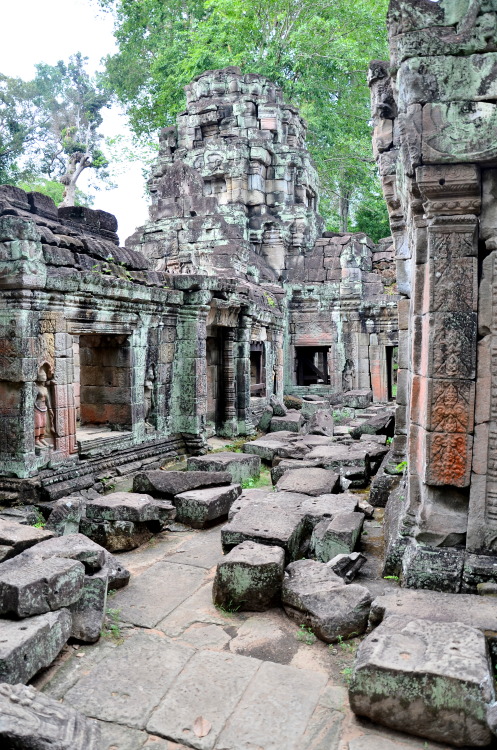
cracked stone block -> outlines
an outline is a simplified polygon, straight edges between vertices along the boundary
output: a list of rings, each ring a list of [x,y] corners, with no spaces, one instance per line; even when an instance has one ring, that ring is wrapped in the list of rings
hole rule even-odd
[[[350,512],[337,513],[330,522],[326,521],[320,522],[314,529],[311,540],[311,548],[316,558],[322,562],[328,562],[337,555],[342,554],[348,554],[353,552],[361,533],[364,521],[364,513],[354,511]]]
[[[329,402],[324,400],[314,399],[310,400],[309,401],[307,397],[303,397],[301,411],[304,418],[308,419],[314,415],[318,411],[324,409],[329,409]]]
[[[55,612],[51,612],[19,621],[0,619],[0,681],[15,684],[20,682],[24,683],[31,679],[38,671],[49,666],[60,652],[70,636],[72,620],[70,612],[66,609],[62,609]],[[0,722],[0,727],[3,719],[3,713]]]
[[[286,614],[297,622],[311,628],[315,635],[323,641],[330,643],[366,632],[371,601],[371,595],[365,587],[355,584],[346,585],[341,577],[335,574],[329,566],[312,560],[299,560],[292,563],[286,568],[282,591],[282,601]]]
[[[273,395],[270,399],[270,405],[273,411],[273,415],[276,417],[284,417],[287,415],[288,411],[287,407]]]
[[[211,471],[171,471],[153,470],[136,474],[133,480],[133,492],[149,493],[154,497],[162,497],[171,499],[178,494],[201,488],[231,484],[231,477],[227,472]]]
[[[200,470],[218,472],[226,472],[230,475],[232,484],[241,483],[248,479],[259,477],[260,473],[261,460],[259,456],[224,451],[208,455],[191,457],[187,460],[187,468],[188,472],[192,470]]]
[[[73,534],[78,532],[81,519],[84,515],[86,502],[80,497],[67,497],[56,501],[45,526],[47,530],[55,532],[58,535],[64,535]]]
[[[287,444],[286,440],[267,439],[263,437],[253,441],[251,441],[244,444],[243,449],[244,453],[258,455],[263,460],[271,462],[276,455],[278,455],[278,450],[286,448]]]
[[[17,555],[26,549],[42,541],[52,538],[55,533],[40,528],[36,528],[12,521],[8,521],[0,519],[0,561],[7,560]]]
[[[339,481],[339,476],[333,472],[318,468],[303,468],[288,471],[277,481],[276,488],[277,491],[285,491],[301,493],[314,496],[333,493],[336,489]]]
[[[389,412],[387,412],[373,416],[352,429],[350,433],[354,439],[358,439],[365,435],[384,435],[392,437],[394,433],[395,419],[394,415]]]
[[[85,575],[82,589],[79,598],[69,607],[72,617],[72,623],[71,636],[81,641],[91,643],[95,642],[99,639],[105,617],[107,598],[109,570],[107,566],[90,575]]]
[[[237,608],[242,610],[263,611],[273,606],[280,594],[284,573],[284,552],[281,547],[264,545],[249,541],[246,541],[232,549],[218,565],[213,586],[213,600],[214,604],[230,609]]]
[[[360,489],[368,484],[370,473],[370,464],[369,455],[367,450],[362,443],[355,445],[346,445],[337,443],[332,445],[318,446],[314,447],[307,456],[307,460],[311,461],[315,460],[321,467],[339,473],[341,477],[350,481],[352,488]]]
[[[52,748],[59,750],[101,750],[101,737],[100,728],[97,722],[81,714],[70,707],[36,690],[32,687],[19,684],[11,685],[3,683],[0,687],[0,744],[5,748],[25,748],[25,750],[45,750]]]
[[[333,415],[330,409],[319,409],[311,416],[306,426],[306,433],[311,434],[322,436],[332,437],[334,433],[334,422]]]
[[[227,515],[233,502],[241,495],[241,486],[237,484],[225,486],[194,490],[178,494],[174,500],[177,512],[176,520],[194,528],[204,528],[209,522],[223,517]]]
[[[325,564],[330,568],[338,575],[348,583],[350,583],[356,576],[367,560],[363,554],[359,552],[354,552],[350,554],[340,554],[333,558]]]
[[[88,501],[86,508],[86,518],[97,521],[115,521],[148,522],[155,521],[163,524],[169,520],[173,520],[175,516],[175,508],[169,501],[155,499],[149,495],[136,493],[118,492],[96,498]]]
[[[60,609],[74,603],[80,597],[84,578],[84,566],[78,561],[53,557],[45,559],[37,558],[30,555],[21,555],[14,559],[0,564],[0,615],[12,615],[23,618]]]
[[[275,416],[271,419],[270,428],[270,432],[287,431],[296,433],[300,432],[304,420],[300,411],[294,410],[289,410],[285,416]]]
[[[295,559],[299,552],[305,529],[305,519],[302,513],[293,509],[282,513],[281,508],[277,503],[265,502],[256,504],[244,505],[236,514],[229,523],[224,526],[221,531],[221,540],[224,553],[228,552],[234,547],[245,541],[251,541],[272,546],[278,546],[284,548],[287,561]]]
[[[492,671],[484,635],[480,631],[459,622],[433,622],[429,620],[390,616],[364,640],[359,648],[349,691],[350,706],[356,714],[393,729],[403,731],[408,728],[410,733],[431,740],[460,747],[484,747],[490,744],[492,737],[486,718],[487,709],[495,700]]]

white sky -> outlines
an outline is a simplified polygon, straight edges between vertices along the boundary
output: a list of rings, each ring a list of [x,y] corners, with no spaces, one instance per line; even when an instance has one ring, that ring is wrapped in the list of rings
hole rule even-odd
[[[2,41],[0,45],[0,71],[5,75],[19,77],[28,80],[35,76],[35,63],[44,62],[52,65],[61,59],[67,60],[70,55],[79,51],[89,58],[89,66],[92,71],[98,67],[101,58],[115,50],[113,35],[113,21],[111,15],[99,12],[97,6],[89,0],[23,0],[2,4]],[[112,190],[101,190],[96,194],[94,207],[108,211],[118,216],[120,244],[140,225],[148,218],[147,201],[143,196],[144,183],[140,163],[133,163],[125,166],[113,180],[119,186]],[[116,106],[109,110],[103,110],[104,120],[102,131],[108,137],[128,133],[125,119]],[[82,181],[80,186],[84,191],[85,187]]]

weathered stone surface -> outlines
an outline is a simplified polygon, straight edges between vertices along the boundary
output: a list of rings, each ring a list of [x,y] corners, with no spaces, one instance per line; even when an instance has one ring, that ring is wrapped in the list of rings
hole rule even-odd
[[[20,682],[25,683],[39,671],[50,665],[65,644],[71,633],[71,627],[72,621],[70,613],[67,609],[62,609],[55,612],[51,612],[19,621],[0,619],[0,681],[15,684]]]
[[[155,497],[171,498],[178,494],[205,487],[225,485],[231,483],[231,477],[227,472],[213,471],[148,471],[136,474],[133,480],[133,492],[147,493]]]
[[[464,550],[460,548],[444,547],[434,547],[418,544],[413,541],[406,548],[403,559],[403,582],[406,587],[428,589],[445,592],[458,593],[461,587],[464,562]]]
[[[187,462],[187,467],[188,471],[195,470],[201,470],[209,472],[225,472],[230,475],[232,483],[240,483],[245,480],[258,477],[260,473],[260,466],[261,464],[259,456],[234,453],[226,451],[209,455],[190,457]]]
[[[270,462],[273,460],[274,456],[278,454],[278,450],[287,446],[286,440],[282,440],[280,441],[264,437],[244,444],[243,449],[244,453],[257,455],[262,459]]]
[[[351,486],[360,488],[366,486],[370,473],[370,463],[368,451],[363,445],[363,444],[344,445],[339,444],[327,446],[316,446],[307,456],[307,460],[311,461],[314,460],[318,461],[320,466],[338,473],[345,479],[349,480],[353,483]]]
[[[410,732],[419,736],[460,747],[468,745],[484,747],[491,743],[491,734],[486,722],[486,709],[495,699],[490,663],[483,634],[477,630],[457,622],[439,624],[423,619],[409,619],[393,616],[388,618],[365,639],[359,649],[349,692],[351,708],[357,714],[394,729],[404,731],[407,726]]]
[[[245,505],[239,510],[229,523],[222,528],[221,535],[223,550],[227,553],[234,547],[246,541],[251,541],[272,546],[278,546],[284,548],[287,561],[296,559],[305,529],[305,520],[303,514],[297,510],[281,511],[281,506],[269,503]]]
[[[350,408],[359,409],[366,409],[371,404],[373,397],[372,392],[367,390],[361,390],[351,391],[353,390],[343,393],[343,405]]]
[[[36,528],[11,521],[0,520],[0,560],[6,560],[17,555],[24,550],[42,541],[52,538],[55,533],[40,528]]]
[[[22,559],[29,557],[44,559],[54,557],[72,559],[82,563],[87,573],[97,571],[105,565],[108,554],[104,548],[91,540],[83,534],[77,533],[47,540],[40,543],[23,553]]]
[[[142,523],[122,520],[123,521],[99,521],[88,519],[82,519],[80,528],[82,533],[110,552],[128,551],[134,549],[150,540],[154,533],[150,528],[151,522]],[[160,527],[154,530],[159,531]]]
[[[85,575],[82,589],[78,598],[69,608],[72,618],[71,636],[82,641],[92,643],[99,639],[102,629],[106,611],[109,569],[105,567],[90,575]]]
[[[32,686],[0,684],[0,742],[4,748],[24,748],[31,750],[45,750],[52,748],[59,750],[101,750],[101,733],[97,722],[87,718],[73,709],[37,691]]]
[[[309,400],[309,397],[304,397],[302,403],[301,412],[305,419],[308,419],[314,415],[317,411],[321,410],[325,410],[329,409],[329,402],[324,400],[319,400],[319,397],[314,398],[316,399]]]
[[[79,561],[53,557],[44,559],[23,555],[0,564],[0,614],[21,617],[29,617],[66,607],[75,602],[80,597],[84,578],[84,566]]]
[[[301,493],[315,496],[332,493],[336,490],[339,480],[339,476],[333,472],[318,468],[305,468],[286,472],[278,481],[275,488],[278,491],[284,491]]]
[[[304,469],[307,468],[313,468],[320,467],[320,463],[319,460],[311,460],[313,461],[294,459],[281,459],[276,466],[271,467],[271,477],[273,484],[276,484],[287,471]]]
[[[287,431],[297,433],[299,432],[303,424],[303,418],[301,412],[297,410],[289,410],[285,416],[275,416],[271,419],[270,428],[271,432]]]
[[[263,611],[273,605],[280,594],[284,573],[284,552],[282,548],[263,545],[248,541],[233,548],[218,565],[213,586],[213,600],[216,605],[221,606],[228,610],[233,609]]]
[[[284,404],[280,401],[273,395],[270,399],[270,405],[272,408],[274,417],[285,417],[289,411]]]
[[[368,419],[361,424],[353,428],[350,434],[354,439],[358,439],[364,435],[384,435],[392,437],[393,436],[395,421],[393,414],[387,412],[377,415]]]
[[[85,503],[81,497],[70,497],[57,500],[54,504],[53,509],[46,523],[45,528],[50,531],[54,531],[58,535],[74,534],[78,533],[80,521],[85,511]]]
[[[272,417],[273,417],[273,412],[272,408],[265,408],[261,416],[257,425],[258,429],[263,432],[267,432],[269,429]]]
[[[241,488],[238,483],[226,486],[195,490],[178,494],[174,499],[177,513],[175,518],[178,522],[186,524],[195,528],[202,528],[212,521],[223,517],[227,515],[232,504],[241,493]]]
[[[158,500],[146,494],[117,492],[90,500],[86,504],[86,518],[97,521],[123,521],[142,522],[155,521],[162,523],[175,518],[175,507],[167,500]]]
[[[328,561],[327,565],[338,575],[348,583],[352,581],[366,562],[366,556],[359,552],[355,552],[348,554],[340,554]]]
[[[306,433],[311,434],[331,437],[333,436],[334,426],[333,413],[328,409],[319,409],[311,416],[306,426]]]
[[[361,533],[364,521],[364,515],[360,512],[338,512],[331,521],[323,520],[314,528],[311,540],[311,548],[313,553],[317,559],[323,562],[327,562],[331,560],[339,554],[348,554],[353,552]]]
[[[105,564],[108,574],[108,591],[118,590],[126,586],[130,579],[130,573],[118,558],[106,551],[105,558]]]
[[[355,635],[359,635],[366,630],[371,602],[371,595],[365,587],[355,584],[345,585],[343,579],[334,573],[329,566],[310,560],[299,560],[289,565],[286,570],[282,591],[282,601],[286,614],[301,624],[308,626],[321,639],[329,643]]]

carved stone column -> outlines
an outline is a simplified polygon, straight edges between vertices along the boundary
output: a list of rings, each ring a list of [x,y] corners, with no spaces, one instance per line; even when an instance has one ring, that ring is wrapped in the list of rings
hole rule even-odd
[[[224,410],[224,418],[220,433],[226,436],[230,437],[237,434],[236,368],[235,357],[235,350],[236,330],[233,328],[226,328],[224,332],[223,353],[223,388]]]

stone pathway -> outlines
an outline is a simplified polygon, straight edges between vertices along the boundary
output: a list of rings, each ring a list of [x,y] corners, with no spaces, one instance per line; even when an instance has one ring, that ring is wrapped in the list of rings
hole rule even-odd
[[[355,718],[348,705],[346,682],[357,644],[355,640],[329,647],[298,628],[279,608],[263,613],[231,613],[218,610],[210,602],[214,570],[220,556],[220,525],[207,531],[184,530],[163,532],[141,548],[118,556],[133,575],[129,586],[110,597],[108,606],[121,623],[114,637],[102,638],[97,645],[66,648],[52,667],[34,683],[46,693],[101,721],[103,737],[102,750],[180,750],[187,747],[202,750],[436,750],[446,747],[392,732]],[[366,546],[378,544],[379,524],[369,522]],[[377,580],[376,587],[386,584]]]

